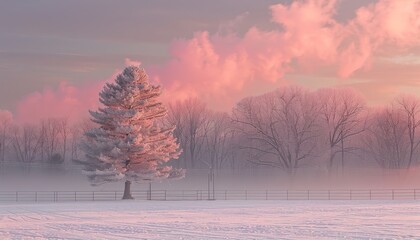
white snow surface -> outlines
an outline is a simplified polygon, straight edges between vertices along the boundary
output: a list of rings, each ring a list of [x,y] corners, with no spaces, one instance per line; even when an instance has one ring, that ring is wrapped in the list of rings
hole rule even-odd
[[[0,203],[0,239],[420,239],[420,202],[414,201],[249,201],[135,201],[129,201],[101,202],[34,203],[29,204],[19,203]]]

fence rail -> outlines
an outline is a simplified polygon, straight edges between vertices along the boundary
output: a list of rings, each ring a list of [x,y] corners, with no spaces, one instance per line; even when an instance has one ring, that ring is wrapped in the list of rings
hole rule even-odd
[[[133,191],[132,194],[135,199],[140,200],[178,201],[179,200],[185,201],[210,200],[420,200],[420,189],[403,189],[375,190],[370,190],[273,190],[259,191],[237,190],[221,190],[210,192],[207,190],[163,190],[141,191]],[[113,201],[120,200],[123,194],[123,191],[0,191],[0,202],[57,202],[80,201]]]

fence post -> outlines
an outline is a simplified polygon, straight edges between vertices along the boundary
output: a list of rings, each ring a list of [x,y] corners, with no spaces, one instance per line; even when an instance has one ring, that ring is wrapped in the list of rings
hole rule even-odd
[[[413,197],[413,200],[417,200],[418,189],[399,190],[400,189],[390,189],[386,190],[378,191],[378,196],[380,200],[386,198],[386,192],[391,193],[391,199],[396,200],[406,198],[410,198],[409,195]],[[308,190],[303,190],[298,195],[298,199],[305,199],[310,200],[319,198],[324,199],[325,195],[328,194],[328,200],[334,199],[334,190],[324,190],[322,194]],[[19,191],[15,191],[15,202],[19,202],[21,199],[35,202],[42,201],[42,191],[40,197],[37,191],[31,191],[34,198],[30,198],[30,192],[26,192],[22,195]],[[369,189],[358,192],[358,189],[354,194],[352,189],[349,188],[347,197],[351,200],[364,199],[362,192],[370,194],[368,200],[374,200],[373,195],[375,190]],[[255,193],[255,198],[264,199],[264,193],[265,195],[265,200],[270,200],[269,190],[263,190]],[[59,202],[59,191],[51,191],[45,194],[53,193],[53,202]],[[195,190],[196,200],[203,200],[202,190]],[[182,190],[182,200],[187,200],[191,197],[187,194],[189,190]],[[244,190],[244,200],[252,199],[252,191],[249,197],[248,190]],[[63,199],[67,200],[71,199],[72,192],[64,192]],[[222,200],[224,195],[224,200],[228,200],[228,190],[223,190],[225,191],[220,193]],[[94,201],[98,200],[95,191],[91,191],[91,200]],[[289,190],[285,190],[286,200],[291,200]],[[167,190],[163,190],[164,201],[168,201]],[[73,191],[74,196],[73,197],[75,202],[78,201],[77,191]],[[114,190],[114,200],[118,200],[118,192]],[[276,194],[274,194],[270,199],[277,199]],[[110,200],[112,200],[112,192],[108,192],[109,194]],[[214,200],[216,196],[210,196],[210,200]],[[14,195],[12,191],[8,196]],[[149,200],[151,200],[151,196],[149,195]],[[82,194],[82,200],[84,195]],[[345,191],[341,193],[345,193]]]

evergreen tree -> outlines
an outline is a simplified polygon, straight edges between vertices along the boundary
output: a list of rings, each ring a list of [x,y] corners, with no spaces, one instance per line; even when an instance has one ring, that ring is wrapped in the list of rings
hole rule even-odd
[[[168,113],[162,103],[158,101],[161,91],[161,87],[149,84],[148,76],[141,67],[129,66],[116,79],[115,83],[107,83],[99,95],[99,100],[104,106],[95,111],[90,111],[93,122],[99,126],[85,132],[86,139],[83,143],[83,148],[86,153],[86,160],[80,161],[85,167],[85,171],[93,185],[114,181],[125,180],[125,187],[123,199],[132,199],[130,188],[131,181],[140,181],[148,179],[178,178],[184,176],[184,170],[174,169],[166,163],[172,159],[177,159],[180,153],[179,147],[173,135],[174,127],[164,129],[158,122]]]

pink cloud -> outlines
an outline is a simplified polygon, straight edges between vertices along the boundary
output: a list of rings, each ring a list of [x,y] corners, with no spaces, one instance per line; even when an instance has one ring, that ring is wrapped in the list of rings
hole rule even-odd
[[[313,64],[315,59],[332,63],[336,54],[337,42],[336,38],[340,30],[340,26],[334,19],[336,4],[336,0],[311,0],[307,1],[296,1],[289,5],[278,4],[270,7],[272,14],[272,20],[282,26],[284,29],[282,36],[285,40],[283,47],[288,49],[289,57],[299,59],[299,62],[306,65]]]
[[[262,84],[267,88],[272,88],[284,83],[284,75],[289,72],[296,71],[308,71],[314,74],[321,68],[334,68],[338,77],[348,78],[356,71],[370,68],[373,57],[379,54],[394,54],[419,45],[420,41],[420,0],[401,1],[397,0],[382,0],[359,9],[354,18],[345,23],[338,22],[335,17],[338,1],[324,0],[308,0],[306,1],[294,1],[290,5],[278,4],[270,7],[273,21],[281,26],[283,30],[264,31],[254,27],[250,29],[241,37],[233,33],[225,35],[217,34],[211,35],[207,32],[197,32],[192,39],[174,41],[171,47],[171,54],[172,60],[163,65],[151,67],[151,74],[155,80],[162,83],[169,93],[170,99],[177,98],[181,99],[190,96],[202,98],[212,106],[218,108],[229,107],[240,98],[250,94],[257,94],[250,86],[257,87]]]
[[[291,49],[292,53],[299,63],[314,68],[323,64],[335,66],[339,77],[348,77],[358,70],[370,67],[371,58],[376,54],[391,54],[412,47],[419,46],[420,40],[420,0],[401,1],[397,0],[382,0],[357,10],[355,17],[346,23],[339,23],[334,18],[337,1],[323,0],[309,0],[307,1],[296,1],[289,5],[278,4],[272,6],[273,21],[283,26],[285,30],[283,34],[288,41],[287,46]]]
[[[10,111],[6,110],[4,110],[0,109],[0,125],[3,122],[11,122],[13,119],[13,115]]]
[[[150,73],[154,80],[163,84],[170,98],[184,99],[190,96],[199,97],[209,103],[211,107],[222,108],[230,107],[235,101],[249,93],[243,91],[249,86],[256,83],[260,84],[275,83],[282,78],[289,68],[289,58],[283,58],[283,48],[278,44],[281,40],[278,32],[263,32],[255,28],[251,28],[242,39],[233,34],[225,36],[217,35],[210,36],[208,32],[199,32],[190,40],[179,40],[173,43],[171,48],[172,60],[163,65],[150,67]],[[266,48],[269,44],[272,48]]]
[[[370,61],[374,54],[380,54],[387,55],[405,51],[420,44],[420,6],[420,0],[414,0],[400,1],[396,0],[383,0],[359,9],[356,14],[356,17],[343,27],[340,45],[344,46],[342,52],[338,48],[339,60],[339,72],[341,76],[349,76],[355,71],[366,66],[369,67]],[[346,41],[349,44],[345,45]]]
[[[67,118],[71,121],[75,121],[89,117],[88,110],[97,108],[99,104],[98,99],[98,94],[106,81],[99,81],[97,82],[76,87],[66,82],[61,82],[57,88],[46,88],[42,91],[32,93],[20,101],[17,106],[15,119],[20,123],[33,122],[52,117],[60,117]]]
[[[277,4],[270,7],[273,21],[282,28],[268,31],[252,27],[242,36],[233,32],[211,34],[205,31],[195,33],[192,38],[173,41],[170,47],[170,60],[163,64],[151,66],[146,69],[154,82],[164,85],[166,101],[191,97],[198,97],[203,100],[211,107],[224,110],[230,109],[234,103],[245,96],[262,93],[286,83],[284,77],[286,73],[303,71],[315,74],[323,68],[334,69],[336,76],[346,78],[358,71],[370,68],[374,58],[378,56],[389,56],[402,53],[420,45],[420,0],[382,0],[358,9],[354,18],[344,23],[338,22],[335,18],[338,0],[308,0],[304,1],[294,1],[289,5]],[[56,89],[49,89],[31,94],[19,103],[16,114],[17,119],[24,120],[37,119],[52,116],[65,116],[73,119],[85,116],[88,109],[96,108],[98,104],[98,92],[102,89],[103,82],[76,87],[64,82]],[[142,63],[128,58],[124,60],[127,65],[138,65]]]

